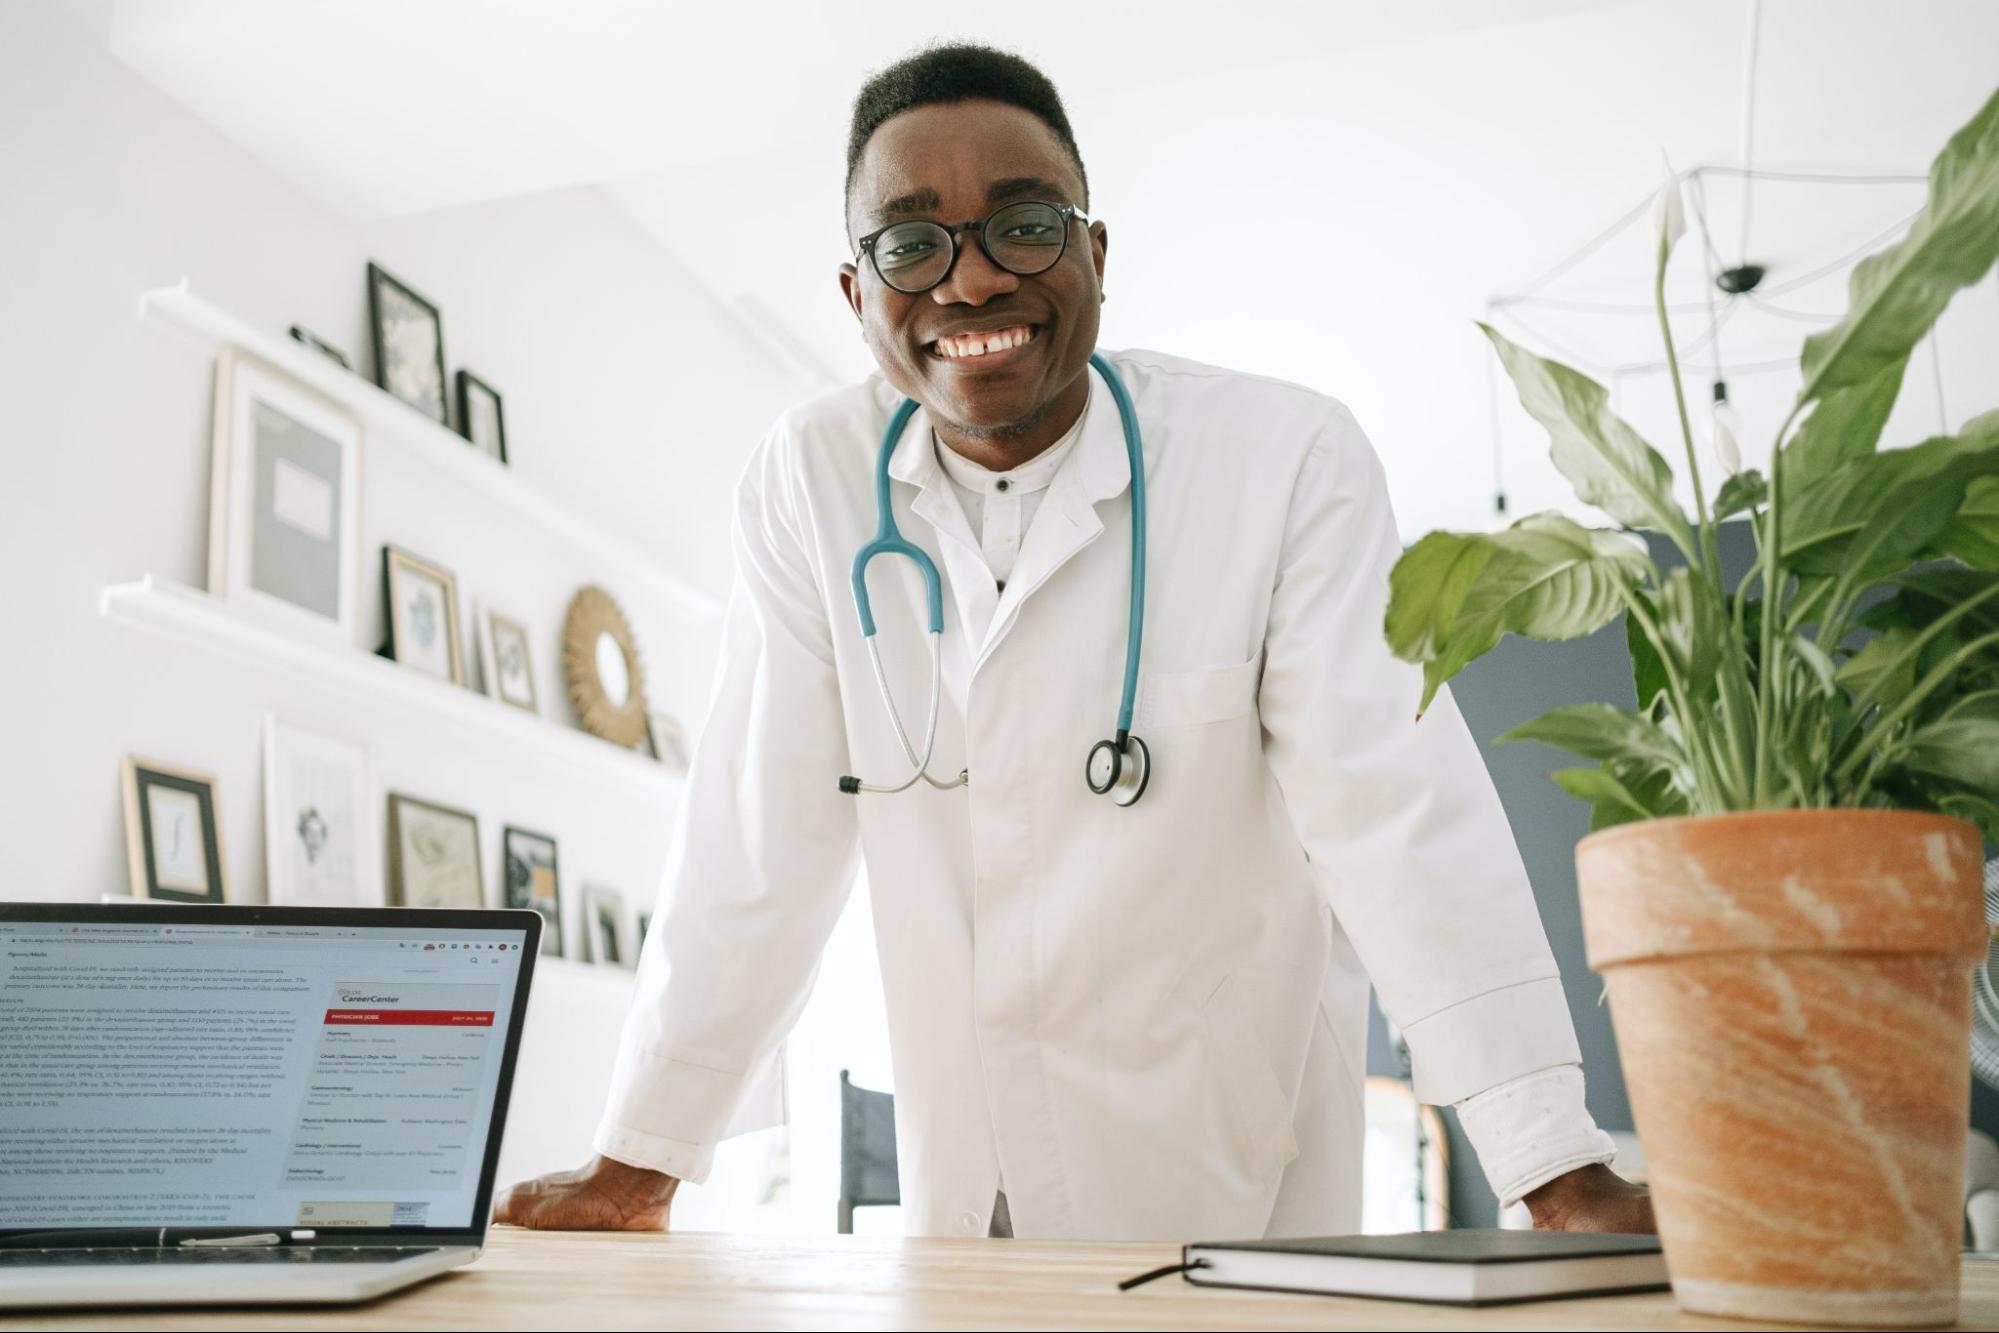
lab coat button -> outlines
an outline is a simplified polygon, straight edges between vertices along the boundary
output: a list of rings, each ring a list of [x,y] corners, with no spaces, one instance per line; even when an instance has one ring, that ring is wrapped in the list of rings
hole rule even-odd
[[[966,1234],[977,1234],[980,1230],[980,1217],[976,1212],[966,1211],[961,1214],[959,1219],[961,1227]]]

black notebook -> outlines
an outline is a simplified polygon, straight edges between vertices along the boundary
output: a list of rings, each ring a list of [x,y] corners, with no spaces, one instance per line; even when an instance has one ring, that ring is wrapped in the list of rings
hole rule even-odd
[[[1186,1280],[1195,1284],[1470,1305],[1664,1289],[1669,1281],[1657,1236],[1459,1228],[1435,1232],[1195,1244],[1185,1247]]]

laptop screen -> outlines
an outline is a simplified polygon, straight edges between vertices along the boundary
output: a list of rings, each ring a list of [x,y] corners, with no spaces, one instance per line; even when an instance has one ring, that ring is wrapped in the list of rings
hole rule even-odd
[[[116,1227],[390,1228],[472,1228],[494,1156],[487,1144],[504,1075],[510,1080],[519,988],[535,943],[533,929],[473,928],[466,923],[515,925],[522,913],[134,908],[20,916],[29,909],[0,909],[0,1230]]]

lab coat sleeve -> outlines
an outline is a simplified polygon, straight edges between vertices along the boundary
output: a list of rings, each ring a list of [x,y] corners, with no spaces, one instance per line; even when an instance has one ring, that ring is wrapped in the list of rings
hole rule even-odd
[[[595,1147],[606,1156],[696,1182],[705,1179],[720,1139],[781,1120],[775,1094],[761,1108],[744,1102],[757,1089],[775,1093],[783,1041],[805,1004],[824,946],[855,880],[858,842],[853,799],[835,787],[848,753],[827,614],[805,554],[804,515],[781,426],[752,459],[737,488],[733,530],[736,571],[708,719],[698,742]]]
[[[1388,576],[1401,550],[1380,463],[1350,412],[1333,403],[1294,484],[1267,626],[1260,700],[1266,755],[1319,886],[1411,1050],[1415,1092],[1427,1104],[1455,1103],[1523,1075],[1581,1059],[1559,977],[1508,822],[1478,751],[1447,689],[1419,720],[1421,669],[1393,658],[1383,638]]]

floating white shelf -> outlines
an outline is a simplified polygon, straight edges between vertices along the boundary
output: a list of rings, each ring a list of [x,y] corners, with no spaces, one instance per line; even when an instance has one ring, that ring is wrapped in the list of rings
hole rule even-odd
[[[392,447],[435,468],[457,488],[481,493],[531,526],[587,552],[624,586],[640,585],[669,605],[697,617],[720,618],[720,602],[681,580],[624,541],[606,533],[520,479],[504,465],[469,446],[463,438],[360,376],[292,339],[270,335],[192,293],[185,279],[178,285],[141,294],[140,318],[156,320],[205,347],[237,346],[277,366],[353,411],[362,423],[367,449]]]
[[[601,782],[610,782],[662,807],[677,800],[685,776],[637,752],[625,749],[549,718],[538,716],[361,650],[329,648],[250,621],[206,593],[148,576],[136,582],[106,586],[100,594],[100,611],[108,619],[193,643],[264,670],[281,672],[325,689],[340,691],[371,706],[401,707],[443,724],[488,736],[501,735],[511,744]]]

